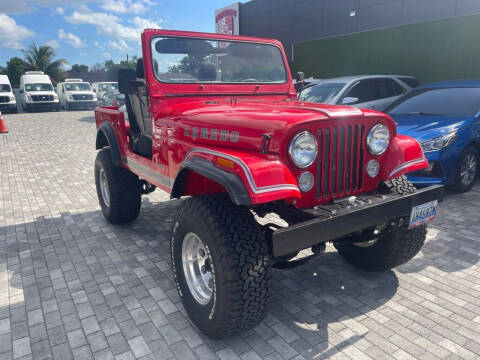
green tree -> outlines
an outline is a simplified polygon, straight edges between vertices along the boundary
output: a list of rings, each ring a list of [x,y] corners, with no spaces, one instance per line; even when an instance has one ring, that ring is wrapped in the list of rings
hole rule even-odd
[[[59,82],[65,77],[65,73],[62,67],[68,63],[65,59],[61,59],[53,60],[56,54],[54,49],[50,46],[46,45],[37,46],[36,43],[32,43],[27,50],[22,50],[23,54],[24,52],[25,59],[29,67],[34,70],[39,70],[50,76],[55,82]]]
[[[74,72],[87,72],[89,71],[89,67],[87,65],[75,64],[73,64],[71,70],[69,71]]]
[[[18,57],[13,57],[7,62],[6,73],[9,78],[12,85],[18,85],[20,82],[20,78],[28,68],[28,64],[25,61]]]

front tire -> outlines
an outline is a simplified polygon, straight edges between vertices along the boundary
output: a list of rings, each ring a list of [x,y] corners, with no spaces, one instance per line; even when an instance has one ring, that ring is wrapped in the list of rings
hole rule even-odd
[[[387,225],[388,227],[375,236],[369,231],[358,234],[351,235],[336,242],[334,244],[341,256],[354,265],[368,271],[382,271],[391,269],[409,261],[421,250],[426,239],[427,229],[425,224],[411,230],[408,229],[409,218],[395,219],[396,226]],[[384,183],[385,188],[390,192],[403,195],[411,193],[416,191],[415,187],[407,180],[405,176],[400,177]]]
[[[462,154],[458,163],[455,174],[455,181],[454,190],[458,192],[463,193],[470,191],[474,185],[476,180],[478,176],[479,160],[479,151],[473,147],[468,147]]]
[[[141,188],[138,176],[123,168],[113,165],[109,148],[104,148],[98,153],[95,163],[95,178],[97,193],[102,212],[106,219],[113,224],[120,224],[127,223],[134,220],[138,217],[141,205]]]
[[[226,338],[253,327],[259,323],[265,315],[271,287],[271,258],[265,231],[255,220],[252,214],[247,208],[236,206],[224,194],[194,197],[184,201],[177,210],[171,236],[171,253],[173,270],[178,291],[189,317],[202,333],[213,339]]]

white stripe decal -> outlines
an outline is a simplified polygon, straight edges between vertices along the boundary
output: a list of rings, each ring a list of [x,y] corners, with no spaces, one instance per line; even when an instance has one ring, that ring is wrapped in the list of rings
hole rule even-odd
[[[421,163],[425,161],[425,157],[423,157],[421,158],[412,160],[404,163],[398,166],[390,173],[390,177],[408,167],[414,165]]]
[[[221,157],[226,158],[234,162],[241,167],[244,172],[251,189],[253,193],[258,194],[277,191],[288,190],[294,190],[299,191],[299,189],[296,185],[288,184],[279,184],[267,186],[259,187],[256,184],[248,166],[241,159],[231,155],[204,148],[194,148],[186,155],[185,160],[187,160],[192,154],[197,153],[202,153]]]

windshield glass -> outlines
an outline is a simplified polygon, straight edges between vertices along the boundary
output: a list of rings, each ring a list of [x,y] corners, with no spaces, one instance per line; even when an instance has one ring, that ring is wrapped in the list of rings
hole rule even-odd
[[[45,83],[32,83],[30,84],[26,84],[25,86],[25,90],[28,91],[53,91],[53,87],[51,84]]]
[[[114,90],[114,91],[118,90],[118,83],[105,83],[101,84],[101,91],[105,91]]]
[[[86,83],[65,83],[64,86],[65,90],[68,91],[91,91],[91,87],[90,84]]]
[[[302,101],[322,103],[328,103],[333,100],[333,99],[347,83],[322,83],[317,85],[310,87],[302,91],[299,98]]]
[[[213,41],[202,39],[157,37],[152,40],[152,52],[155,76],[161,81],[167,83],[194,83],[198,82],[211,83],[285,83],[287,79],[285,67],[280,49],[274,45],[259,43],[253,43],[226,41]]]
[[[480,110],[480,88],[433,88],[431,89],[424,89],[414,90],[396,103],[387,111],[393,115],[423,115],[456,116],[473,116]]]
[[[0,92],[11,92],[11,88],[9,84],[0,84]]]

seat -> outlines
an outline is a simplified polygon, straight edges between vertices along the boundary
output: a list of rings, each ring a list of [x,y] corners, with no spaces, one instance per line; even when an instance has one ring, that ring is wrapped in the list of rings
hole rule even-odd
[[[125,103],[130,123],[130,136],[132,151],[141,156],[152,159],[152,130],[150,114],[147,108],[148,99],[143,71],[143,62],[140,58],[137,64],[137,71],[130,69],[119,69],[118,76],[119,85],[128,84],[124,86],[119,86],[120,91],[125,95]],[[135,89],[131,89],[134,83]],[[140,66],[142,71],[138,70]],[[138,75],[142,76],[140,79]],[[139,65],[140,60],[141,64]]]
[[[215,64],[207,62],[208,63],[202,63],[200,64],[199,73],[199,79],[197,80],[204,81],[215,81],[216,79],[216,68]]]

